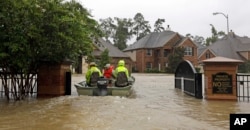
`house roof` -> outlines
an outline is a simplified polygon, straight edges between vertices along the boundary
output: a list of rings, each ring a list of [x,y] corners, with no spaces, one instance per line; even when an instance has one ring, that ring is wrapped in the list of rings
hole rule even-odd
[[[167,30],[169,31],[157,32],[153,32],[147,35],[138,41],[133,44],[129,46],[125,49],[122,51],[127,51],[132,50],[144,48],[155,48],[164,46],[172,37],[178,33],[171,31]]]
[[[241,51],[250,51],[250,39],[246,37],[240,37],[236,35],[232,32],[229,33],[229,34],[225,36],[221,39],[218,40],[207,48],[208,49],[214,53],[217,56],[225,57],[234,59],[243,60],[243,57],[238,53]]]
[[[129,56],[127,55],[112,44],[111,43],[106,41],[101,38],[98,39],[98,40],[93,43],[98,49],[98,50],[93,51],[92,54],[95,55],[100,56],[102,52],[106,49],[108,49],[109,53],[109,56],[112,57],[120,57],[129,58]]]

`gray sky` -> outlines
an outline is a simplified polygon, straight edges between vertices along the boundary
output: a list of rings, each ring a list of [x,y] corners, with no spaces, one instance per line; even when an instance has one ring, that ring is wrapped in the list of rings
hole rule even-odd
[[[122,18],[133,18],[137,12],[142,13],[145,19],[150,22],[152,28],[155,21],[159,18],[165,19],[164,26],[170,25],[171,30],[180,33],[181,35],[185,35],[189,33],[195,36],[196,35],[202,36],[205,38],[211,36],[211,28],[210,24],[213,24],[217,31],[222,31],[227,32],[227,22],[225,17],[221,14],[213,15],[213,12],[221,12],[229,16],[229,30],[233,30],[237,35],[242,36],[246,36],[250,37],[250,0],[75,0],[82,4],[86,9],[90,10],[95,19],[99,21],[100,18],[117,17]]]

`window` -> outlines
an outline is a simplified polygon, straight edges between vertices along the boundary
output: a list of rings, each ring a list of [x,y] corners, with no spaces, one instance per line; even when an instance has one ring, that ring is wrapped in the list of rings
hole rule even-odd
[[[206,52],[206,59],[209,59],[211,57],[209,52]]]
[[[164,57],[167,57],[170,52],[170,50],[166,49],[164,49]]]
[[[151,62],[147,62],[146,65],[146,69],[149,70],[147,69],[152,69],[152,63]]]
[[[193,48],[191,47],[185,47],[185,50],[184,55],[188,56],[192,56],[193,54]]]
[[[152,50],[151,49],[147,49],[147,54],[148,56],[152,56]]]

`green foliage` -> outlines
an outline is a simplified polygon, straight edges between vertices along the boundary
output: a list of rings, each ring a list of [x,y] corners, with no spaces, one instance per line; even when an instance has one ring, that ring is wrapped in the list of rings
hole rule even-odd
[[[165,19],[160,19],[158,18],[156,22],[155,20],[154,29],[155,27],[154,32],[161,32],[165,30],[163,26],[163,24],[165,21]]]
[[[18,71],[25,72],[36,71],[42,60],[51,63],[59,63],[66,59],[66,58],[75,60],[80,54],[84,54],[90,53],[92,48],[91,46],[92,38],[100,34],[100,30],[96,29],[97,22],[90,18],[89,12],[78,3],[74,1],[64,2],[61,0],[6,0],[1,2],[0,15],[0,36],[1,43],[0,52],[0,63],[12,71]]]
[[[170,54],[168,58],[169,64],[168,62],[168,67],[166,68],[166,72],[170,73],[174,73],[179,63],[183,61],[183,58],[185,49],[181,47],[178,47],[174,49],[174,53]]]
[[[185,35],[187,36],[185,37],[188,37],[196,43],[202,45],[202,46],[206,46],[206,44],[204,38],[204,37],[196,35],[194,36],[189,33]]]
[[[195,67],[196,72],[199,73],[200,73],[201,68],[197,67]]]
[[[21,81],[26,80],[17,86],[23,92],[15,92],[16,99],[20,99],[24,94],[30,92],[24,88],[29,88],[31,82],[27,81],[30,73],[37,72],[40,65],[46,61],[46,64],[62,63],[65,59],[76,60],[81,55],[88,55],[92,50],[92,39],[101,35],[101,31],[99,31],[97,22],[93,19],[91,17],[90,13],[81,5],[73,0],[72,1],[56,0],[0,0],[0,66],[8,69],[4,69],[4,71],[8,71],[12,73],[11,77],[15,78],[17,73],[25,73],[22,77]]]
[[[131,37],[130,29],[132,25],[131,19],[125,19],[115,18],[116,22],[117,22],[116,31],[114,34],[113,38],[114,44],[114,46],[118,47],[121,50],[125,49],[127,47],[127,43],[126,45],[128,39],[132,38]]]
[[[118,18],[116,17],[113,19],[109,17],[110,18],[104,19],[100,19],[100,28],[102,31],[104,35],[104,37],[106,41],[110,42],[110,39],[113,39],[114,45],[115,46],[119,48],[121,50],[125,49],[127,46],[127,41],[131,38],[132,34],[131,32],[132,24],[132,20],[130,19],[122,18]]]
[[[217,41],[220,35],[221,36],[225,36],[225,33],[223,31],[217,32],[217,31],[213,25],[211,24],[209,25],[213,28],[211,28],[212,36],[207,38],[206,39],[206,46],[208,46]]]
[[[117,24],[116,26],[113,19],[109,17],[110,18],[102,19],[98,20],[100,21],[100,25],[99,25],[102,32],[103,32],[105,40],[107,41],[111,41],[109,39],[113,37],[116,30]]]
[[[113,40],[113,44],[121,50],[125,49],[127,46],[127,41],[133,37],[135,37],[137,41],[148,34],[151,33],[151,27],[148,21],[145,20],[143,15],[141,13],[137,13],[134,17],[133,19],[129,18],[120,18],[116,17],[112,19],[112,18],[109,17],[105,19],[99,19],[100,25],[99,27],[102,32],[103,36],[104,37],[106,41],[111,42],[109,41]],[[159,32],[164,31],[164,28],[162,24],[165,22],[165,19],[157,19],[157,20],[154,25],[155,28],[154,31]]]
[[[133,21],[134,19],[133,26],[133,33],[135,36],[137,41],[141,39],[143,37],[150,33],[151,31],[150,32],[151,27],[149,23],[150,22],[145,20],[143,15],[140,13],[138,13],[134,16]]]
[[[160,73],[162,72],[157,69],[147,69],[143,72],[148,73]]]
[[[245,62],[244,63],[239,65],[238,68],[238,73],[250,73],[250,61],[249,60]]]
[[[101,70],[102,69],[103,69],[106,64],[110,63],[111,60],[109,56],[109,52],[108,49],[105,49],[101,54],[101,58],[99,62],[97,63]]]

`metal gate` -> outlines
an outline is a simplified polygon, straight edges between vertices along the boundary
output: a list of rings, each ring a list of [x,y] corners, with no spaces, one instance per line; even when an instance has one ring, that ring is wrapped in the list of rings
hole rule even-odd
[[[237,95],[238,101],[248,101],[249,103],[250,99],[250,74],[248,73],[249,74],[242,73],[238,73],[237,75],[236,73],[237,82],[236,80],[237,84]]]
[[[201,73],[196,73],[196,71],[193,66],[189,61],[185,60],[186,61],[181,62],[178,66],[175,73],[175,88],[181,89],[182,90],[187,94],[195,97],[200,99],[203,98],[202,93],[202,77]]]

